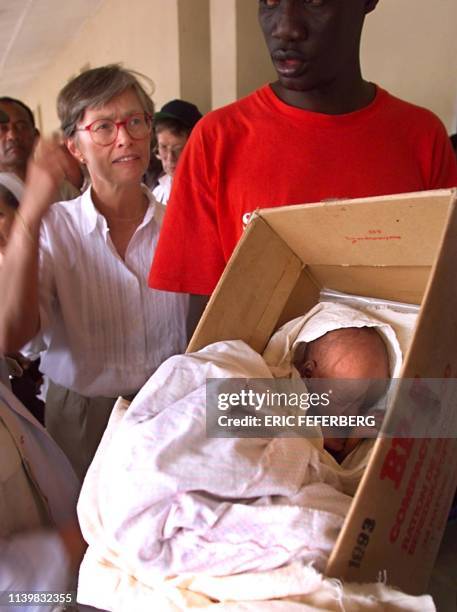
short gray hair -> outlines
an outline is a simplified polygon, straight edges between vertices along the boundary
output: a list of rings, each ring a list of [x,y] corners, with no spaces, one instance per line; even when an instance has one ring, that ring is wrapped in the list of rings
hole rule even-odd
[[[75,132],[77,124],[82,119],[87,108],[99,108],[116,96],[131,88],[136,92],[145,112],[152,116],[154,115],[154,105],[150,97],[140,82],[139,78],[148,80],[145,76],[132,70],[128,70],[117,64],[112,64],[101,67],[87,70],[71,80],[60,92],[57,99],[57,111],[63,133],[67,137],[71,137]]]

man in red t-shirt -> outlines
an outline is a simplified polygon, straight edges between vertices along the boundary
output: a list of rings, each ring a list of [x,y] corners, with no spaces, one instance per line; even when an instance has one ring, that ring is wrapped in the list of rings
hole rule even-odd
[[[275,83],[263,87],[242,100],[208,114],[195,128],[181,159],[149,279],[150,287],[193,294],[190,327],[196,322],[209,295],[213,290],[252,212],[256,209],[319,201],[323,199],[364,197],[457,186],[457,165],[444,126],[431,112],[400,100],[362,78],[360,67],[360,39],[365,16],[376,7],[377,0],[259,0],[259,19],[278,77]]]

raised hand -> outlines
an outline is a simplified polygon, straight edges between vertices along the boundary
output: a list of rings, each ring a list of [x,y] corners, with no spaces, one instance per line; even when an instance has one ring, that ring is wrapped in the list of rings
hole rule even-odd
[[[48,140],[40,139],[36,148],[33,158],[29,163],[27,172],[25,193],[20,208],[20,213],[26,219],[28,223],[39,222],[54,201],[58,201],[58,190],[67,173],[71,171],[70,163],[57,138]]]

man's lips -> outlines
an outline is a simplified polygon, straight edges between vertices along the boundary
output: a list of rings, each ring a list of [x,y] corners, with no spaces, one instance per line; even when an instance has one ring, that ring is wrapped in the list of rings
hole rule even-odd
[[[281,74],[285,76],[293,76],[300,73],[307,62],[307,59],[299,52],[291,50],[277,50],[271,54],[276,70]]]
[[[12,151],[15,152],[24,150],[23,149],[19,144],[13,143],[15,144],[11,144],[5,147],[5,152],[8,153]]]

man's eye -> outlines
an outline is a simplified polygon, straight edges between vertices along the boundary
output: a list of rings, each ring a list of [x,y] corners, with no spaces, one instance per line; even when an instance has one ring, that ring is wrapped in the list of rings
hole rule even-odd
[[[269,8],[273,8],[279,5],[280,4],[280,0],[260,0],[260,3],[264,5]]]
[[[20,120],[15,122],[15,128],[19,131],[26,131],[30,127],[28,123],[25,121]]]

